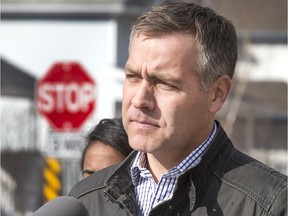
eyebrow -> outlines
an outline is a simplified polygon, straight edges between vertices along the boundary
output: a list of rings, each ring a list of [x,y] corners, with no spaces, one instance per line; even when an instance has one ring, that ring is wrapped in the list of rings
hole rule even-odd
[[[153,79],[167,81],[172,82],[176,84],[180,84],[181,82],[181,81],[170,74],[168,73],[161,73],[151,72],[149,75],[150,78]],[[129,71],[127,72],[138,74],[137,70],[131,67],[130,65],[126,64],[125,69],[125,71]]]
[[[126,72],[127,71],[134,73],[137,73],[135,69],[134,69],[128,64],[126,64],[124,68]]]
[[[85,173],[90,175],[96,172],[93,172],[95,171],[85,169],[85,170],[82,171],[82,175],[86,174]]]
[[[152,78],[161,80],[166,81],[170,81],[174,83],[179,83],[179,80],[172,76],[171,74],[167,73],[159,73],[151,72],[149,76],[150,77]]]

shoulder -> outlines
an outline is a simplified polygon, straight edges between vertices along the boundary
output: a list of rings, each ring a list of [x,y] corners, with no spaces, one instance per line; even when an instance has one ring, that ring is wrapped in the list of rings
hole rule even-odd
[[[223,183],[234,189],[242,192],[250,197],[256,202],[262,206],[267,210],[273,206],[279,206],[279,202],[286,205],[287,193],[287,176],[262,163],[235,149],[233,149],[224,167],[225,167],[221,176],[221,179]]]
[[[69,194],[69,195],[73,197],[78,198],[84,195],[93,191],[99,190],[105,188],[105,184],[107,180],[119,166],[119,164],[112,166],[99,171],[84,179],[74,185]]]
[[[216,139],[215,137],[214,149],[212,149],[212,154],[211,151],[209,157],[213,154],[216,155],[213,162],[214,166],[213,167],[214,172],[223,182],[228,184],[232,187],[234,187],[246,193],[250,193],[256,196],[266,197],[264,198],[270,197],[273,192],[277,194],[282,190],[287,190],[287,176],[266,165],[242,152],[236,149],[233,145],[231,141],[227,136],[220,124],[218,122],[218,131]],[[219,155],[214,153],[218,151]]]
[[[287,176],[243,153],[234,148],[233,144],[219,123],[218,124],[218,129],[216,137],[207,151],[202,160],[209,164],[208,170],[213,173],[214,176],[222,193],[218,193],[220,197],[227,202],[227,199],[233,203],[237,202],[243,206],[243,203],[251,205],[253,204],[268,212],[272,215],[282,215],[278,212],[283,211],[287,208]],[[200,165],[198,169],[204,168]]]
[[[225,177],[229,179],[234,175],[245,174],[244,176],[246,176],[250,178],[246,178],[248,182],[253,181],[253,182],[262,180],[260,181],[264,183],[264,184],[269,182],[269,183],[273,185],[276,184],[275,186],[279,184],[282,185],[287,185],[287,176],[266,165],[251,157],[241,152],[236,149],[233,149],[229,157],[229,160],[232,165],[230,168],[235,168],[226,173]],[[246,179],[240,178],[242,179],[242,181]],[[228,167],[230,166],[225,166]]]
[[[121,184],[119,187],[123,186],[123,182],[128,179],[129,171],[131,164],[133,161],[137,153],[138,152],[134,151],[130,153],[130,154],[122,163],[108,167],[99,171],[84,179],[77,183],[71,190],[69,194],[71,196],[78,198],[82,197],[93,192],[98,192],[96,191],[104,190],[110,182],[115,180]]]

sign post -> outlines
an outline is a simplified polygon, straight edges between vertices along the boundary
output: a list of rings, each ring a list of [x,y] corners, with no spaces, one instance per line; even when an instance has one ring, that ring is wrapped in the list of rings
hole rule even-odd
[[[37,85],[37,107],[39,112],[49,123],[54,130],[59,132],[76,131],[80,129],[83,124],[93,112],[96,106],[96,84],[83,67],[78,62],[56,62],[47,72],[42,79],[40,79]]]

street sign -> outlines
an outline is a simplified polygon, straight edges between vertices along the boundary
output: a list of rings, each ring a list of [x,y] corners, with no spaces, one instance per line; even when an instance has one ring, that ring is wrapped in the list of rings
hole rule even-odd
[[[82,125],[93,112],[96,107],[96,85],[94,81],[80,64],[76,62],[57,62],[50,68],[43,78],[38,81],[37,88],[37,107],[39,112],[49,123],[55,131],[76,131],[80,129]]]
[[[48,144],[49,142],[48,148],[45,148],[46,154],[53,157],[60,158],[70,158],[77,159],[81,158],[82,153],[85,146],[85,141],[83,137],[84,136],[79,133],[68,133],[70,132],[54,133],[52,132],[49,137]]]

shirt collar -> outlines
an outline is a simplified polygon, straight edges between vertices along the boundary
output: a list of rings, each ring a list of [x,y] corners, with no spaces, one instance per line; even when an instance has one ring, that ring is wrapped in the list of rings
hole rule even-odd
[[[174,177],[199,164],[201,160],[202,156],[205,152],[214,138],[216,134],[217,130],[217,125],[214,121],[213,129],[209,137],[207,137],[205,141],[194,150],[182,161],[177,165],[171,169],[167,171],[164,175],[167,177]],[[133,183],[134,184],[140,176],[140,172],[142,177],[144,175],[147,176],[147,177],[151,175],[147,168],[147,163],[146,154],[142,152],[138,152],[133,163],[131,167],[131,175]]]

